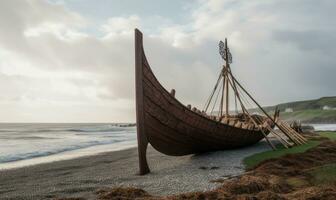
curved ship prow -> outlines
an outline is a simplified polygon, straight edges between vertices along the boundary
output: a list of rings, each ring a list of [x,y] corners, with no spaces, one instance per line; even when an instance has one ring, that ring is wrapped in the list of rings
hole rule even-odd
[[[237,148],[254,144],[266,137],[271,132],[276,124],[277,114],[271,120],[269,116],[255,116],[251,115],[241,102],[242,108],[242,112],[235,115],[229,114],[228,101],[229,98],[222,95],[220,108],[218,115],[208,114],[206,109],[203,111],[183,105],[175,97],[175,90],[168,92],[159,82],[154,75],[146,58],[143,47],[143,40],[142,33],[137,29],[135,29],[135,53],[136,93],[136,103],[137,133],[140,174],[145,174],[150,171],[146,159],[146,151],[149,143],[158,151],[167,155],[178,156],[218,150]],[[224,54],[226,61],[226,65],[224,65],[220,75],[220,83],[228,92],[230,87],[234,95],[239,95],[238,87],[242,87],[233,76],[229,67],[231,58],[226,41]],[[211,103],[212,96],[207,102],[207,108]],[[223,104],[226,97],[226,105]],[[271,146],[275,147],[268,141]]]

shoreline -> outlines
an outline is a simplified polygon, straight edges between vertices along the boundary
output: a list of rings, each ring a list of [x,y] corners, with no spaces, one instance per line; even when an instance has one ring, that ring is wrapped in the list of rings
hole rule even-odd
[[[97,192],[98,200],[127,199],[137,199],[150,200],[154,199],[163,200],[207,199],[239,199],[277,200],[290,200],[294,199],[299,200],[313,199],[334,200],[336,195],[336,162],[336,144],[334,136],[326,134],[322,137],[312,136],[311,140],[319,141],[318,146],[313,146],[305,151],[301,152],[294,152],[277,157],[275,153],[273,159],[266,159],[262,162],[256,163],[257,165],[240,176],[231,178],[227,180],[217,180],[223,184],[216,189],[203,192],[202,191],[185,193],[176,195],[166,196],[155,196],[139,188],[123,187],[118,187],[102,189]],[[82,196],[79,200],[86,200],[86,196]],[[73,200],[70,197],[61,200]]]
[[[102,144],[85,147],[72,150],[67,150],[49,154],[43,155],[39,155],[33,156],[29,158],[24,158],[17,160],[8,162],[0,163],[0,171],[10,169],[19,168],[36,165],[37,164],[49,163],[57,161],[74,159],[87,156],[96,155],[103,153],[114,151],[118,151],[120,150],[132,148],[137,146],[136,140],[130,140],[128,141],[124,141],[116,143]],[[325,132],[332,131],[336,131],[336,124],[330,124],[326,123],[324,124],[307,124],[315,127],[315,131]],[[27,123],[30,124],[32,123]],[[68,123],[71,124],[73,123]]]
[[[211,181],[221,178],[239,175],[245,171],[242,161],[247,156],[270,149],[265,141],[261,141],[255,145],[239,149],[214,152],[204,154],[175,157],[163,155],[149,146],[148,151],[148,160],[152,173],[144,176],[137,175],[138,171],[138,167],[137,148],[131,148],[118,151],[106,152],[95,155],[41,164],[14,169],[0,170],[0,196],[6,199],[18,199],[22,198],[41,199],[51,199],[59,197],[73,197],[86,196],[90,199],[94,199],[93,193],[99,189],[107,187],[130,186],[143,189],[154,195],[166,195],[197,191],[204,191],[216,188],[219,184]]]
[[[125,150],[136,147],[136,141],[123,141],[125,142],[98,145],[82,148],[48,155],[44,156],[33,157],[28,159],[24,159],[10,162],[2,163],[0,163],[0,171],[5,170],[16,169],[26,167],[30,167],[35,165],[44,164],[60,161],[70,160],[89,156],[93,156],[106,153],[117,151]]]

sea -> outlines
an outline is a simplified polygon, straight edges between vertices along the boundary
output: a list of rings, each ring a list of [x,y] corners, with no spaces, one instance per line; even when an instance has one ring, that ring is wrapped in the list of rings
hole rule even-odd
[[[121,150],[136,147],[136,128],[135,124],[121,124],[117,123],[103,124],[52,124],[45,123],[41,124],[36,123],[32,124],[0,124],[0,170],[21,167],[38,164],[51,162],[61,160],[77,158],[77,157],[93,155],[105,152]],[[317,131],[336,131],[336,124],[312,124]]]
[[[40,124],[36,123],[32,124],[0,124],[0,170],[12,168],[23,167],[29,165],[44,163],[90,155],[111,151],[116,151],[129,148],[136,146],[136,128],[135,124],[121,124],[117,123],[105,124],[55,124],[50,124],[46,123]]]

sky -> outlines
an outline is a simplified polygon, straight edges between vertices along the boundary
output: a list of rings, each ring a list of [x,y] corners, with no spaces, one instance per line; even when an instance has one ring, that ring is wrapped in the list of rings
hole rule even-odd
[[[144,33],[144,46],[147,58],[156,76],[167,90],[176,89],[176,98],[183,103],[202,108],[214,85],[223,63],[218,52],[218,42],[227,38],[233,58],[232,71],[246,89],[263,105],[271,105],[291,101],[303,100],[336,95],[334,80],[336,72],[336,11],[336,0],[252,0],[174,0],[170,1],[158,0],[27,0],[5,0],[0,2],[0,122],[135,122],[134,75],[134,28],[138,28]]]

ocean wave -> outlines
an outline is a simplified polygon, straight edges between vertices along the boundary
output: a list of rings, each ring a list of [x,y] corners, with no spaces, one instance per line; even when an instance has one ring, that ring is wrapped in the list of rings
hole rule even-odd
[[[66,153],[81,151],[85,152],[87,148],[104,145],[114,145],[122,147],[124,143],[136,141],[136,129],[134,128],[134,124],[120,124],[112,123],[106,124],[13,124],[0,124],[0,164],[11,163],[17,161],[30,160],[35,158],[39,158],[43,159],[48,157],[61,156]]]
[[[103,141],[92,141],[85,143],[84,143],[77,145],[73,145],[57,149],[50,150],[44,151],[35,151],[27,153],[23,153],[19,154],[4,156],[0,156],[0,163],[5,163],[12,162],[29,159],[39,157],[48,156],[65,152],[70,151],[87,148],[93,146],[103,145],[116,143],[121,142],[126,140],[122,140],[114,139],[115,140]]]
[[[113,132],[122,131],[126,131],[133,128],[132,126],[130,127],[123,127],[112,125],[108,125],[110,126],[105,126],[91,127],[75,128],[67,129],[67,131],[78,132]]]
[[[102,125],[98,125],[92,126],[92,125],[80,127],[63,127],[43,128],[33,128],[21,129],[23,128],[15,129],[0,129],[0,133],[40,133],[61,132],[113,132],[122,131],[133,130],[135,125],[136,124],[118,124]]]
[[[311,125],[315,128],[316,131],[336,131],[336,124],[308,124]]]
[[[0,136],[0,139],[13,140],[45,140],[60,139],[58,138],[51,137],[35,136]]]

